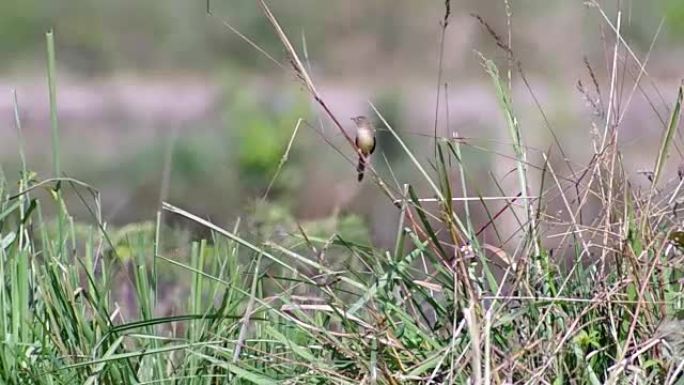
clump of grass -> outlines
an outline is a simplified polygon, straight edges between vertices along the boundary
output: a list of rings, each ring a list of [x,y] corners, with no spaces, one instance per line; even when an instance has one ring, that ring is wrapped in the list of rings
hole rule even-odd
[[[596,153],[582,171],[563,175],[548,161],[548,152],[542,152],[543,165],[535,165],[528,157],[510,91],[494,62],[482,57],[510,131],[518,192],[491,198],[473,191],[461,148],[470,144],[462,139],[437,138],[433,160],[425,165],[374,107],[370,106],[423,179],[433,197],[419,197],[414,186],[388,182],[373,169],[374,185],[394,204],[399,214],[395,246],[388,251],[348,237],[336,227],[325,237],[299,226],[276,229],[271,237],[239,223],[229,230],[165,201],[154,223],[126,228],[112,234],[102,218],[97,190],[59,174],[47,181],[36,181],[25,164],[17,188],[0,178],[0,379],[6,383],[207,383],[305,384],[574,383],[676,383],[682,379],[678,311],[682,306],[682,233],[676,230],[678,189],[658,185],[678,125],[683,92],[680,86],[655,164],[650,192],[644,195],[632,188],[622,167],[617,141],[620,118],[611,112],[619,100],[614,83],[618,69],[614,59],[607,112],[595,115],[605,127],[595,142]],[[259,3],[286,50],[289,63],[323,113],[354,144],[317,89],[281,26],[263,1]],[[210,237],[183,248],[165,248],[164,216],[173,215],[205,228]],[[182,292],[171,308],[162,309],[160,298],[166,295],[159,266],[175,269],[183,276]],[[64,194],[75,194],[92,214],[91,224],[75,223],[64,203]],[[45,188],[57,208],[57,233],[42,213],[43,204],[34,193]],[[501,236],[499,220],[504,214],[517,219],[518,227],[510,239]],[[532,195],[532,170],[539,170],[538,194]],[[475,210],[483,211],[488,219],[482,227],[475,224]],[[622,42],[619,23],[615,28],[615,57]],[[561,202],[560,213],[544,209],[551,202]],[[589,202],[600,204],[594,215],[587,215]],[[551,235],[561,238],[551,249],[547,244]],[[286,166],[289,145],[277,171]],[[331,263],[330,255],[345,261],[343,265]],[[511,48],[506,45],[511,65],[515,65]],[[494,234],[486,240],[481,236],[484,231]],[[117,255],[125,244],[126,256]]]

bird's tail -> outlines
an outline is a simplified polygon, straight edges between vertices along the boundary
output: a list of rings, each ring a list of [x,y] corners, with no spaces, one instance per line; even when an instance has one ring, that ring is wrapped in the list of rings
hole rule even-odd
[[[366,158],[363,156],[359,156],[359,160],[357,166],[357,171],[358,175],[357,179],[360,183],[361,182],[364,176],[364,172],[366,167]]]

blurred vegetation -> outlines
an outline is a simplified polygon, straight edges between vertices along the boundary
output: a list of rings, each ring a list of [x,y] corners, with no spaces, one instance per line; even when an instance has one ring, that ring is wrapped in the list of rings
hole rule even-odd
[[[23,169],[16,184],[0,173],[0,381],[10,383],[147,383],[163,381],[194,384],[215,382],[271,384],[521,383],[674,383],[683,367],[668,352],[682,345],[681,320],[673,316],[682,306],[682,238],[676,204],[680,190],[663,189],[665,199],[645,198],[630,182],[618,143],[600,149],[597,142],[582,144],[595,150],[594,158],[577,166],[587,171],[587,178],[556,174],[547,163],[532,159],[503,77],[493,61],[482,59],[506,121],[509,138],[482,150],[473,142],[441,138],[434,154],[429,121],[420,133],[406,123],[409,102],[393,87],[377,94],[375,104],[408,145],[402,148],[386,130],[379,131],[378,170],[387,162],[403,184],[408,169],[420,171],[407,196],[400,196],[385,169],[379,172],[383,182],[344,186],[355,201],[367,201],[361,190],[376,183],[393,197],[385,201],[396,221],[379,223],[392,235],[391,246],[373,244],[368,221],[338,205],[323,217],[303,220],[294,214],[292,200],[305,199],[299,189],[317,157],[306,150],[310,135],[298,137],[268,197],[263,194],[276,173],[298,118],[311,119],[309,105],[300,95],[243,87],[242,73],[264,69],[238,53],[249,48],[238,40],[206,39],[201,26],[223,37],[223,28],[206,27],[206,15],[196,5],[175,0],[164,3],[79,1],[38,7],[20,31],[51,23],[64,33],[60,48],[66,68],[89,74],[124,69],[200,68],[214,58],[236,55],[221,73],[235,73],[223,85],[217,120],[182,122],[133,149],[120,150],[118,162],[91,164],[80,157],[83,143],[75,143],[71,161],[91,174],[125,173],[136,191],[121,204],[147,220],[118,226],[103,216],[97,193],[68,179],[41,183],[37,175]],[[341,68],[377,47],[390,54],[435,30],[403,28],[429,6],[412,0],[348,3],[309,3],[298,0],[276,6],[291,36],[307,36],[307,48],[324,51],[331,68]],[[214,12],[236,18],[241,31],[257,37],[265,49],[278,51],[272,33],[251,2],[222,2]],[[461,211],[462,192],[481,195],[469,177],[491,176],[500,196],[522,191],[540,196],[516,201],[501,197],[502,210],[488,199]],[[682,100],[681,86],[659,151],[652,193],[675,136]],[[356,39],[346,48],[330,43],[332,37],[366,37],[381,28],[383,32],[370,45]],[[210,217],[223,208],[239,212],[223,227]],[[505,177],[498,178],[498,146],[508,151]],[[30,52],[32,32],[27,32],[11,53]],[[32,6],[14,1],[4,9],[17,17]],[[612,116],[605,133],[617,137],[620,116]],[[679,5],[665,4],[673,9],[666,22],[676,29]],[[486,234],[474,226],[484,211],[488,218]],[[675,326],[667,335],[657,329],[663,320]],[[369,59],[355,70],[383,66]],[[78,202],[85,215],[72,215],[72,202]],[[649,34],[630,30],[638,44]],[[555,7],[546,2],[534,9],[543,13]],[[422,52],[402,52],[420,63]],[[561,196],[565,211],[550,205]],[[185,210],[159,200],[181,201]],[[501,237],[498,226],[514,235]],[[518,180],[503,187],[506,178]]]
[[[133,0],[58,0],[47,2],[40,0],[5,0],[0,3],[0,60],[4,63],[0,68],[11,68],[13,63],[35,58],[42,50],[44,31],[53,28],[57,31],[60,66],[81,75],[103,73],[125,69],[142,70],[207,69],[228,66],[254,73],[273,67],[267,60],[253,60],[260,55],[221,24],[227,21],[276,57],[281,49],[254,1],[211,1],[212,18],[206,14],[206,3],[181,0],[155,0],[142,2]],[[372,67],[359,67],[360,62],[353,60],[353,53],[403,60],[405,66],[421,65],[420,56],[432,54],[434,47],[423,43],[433,39],[442,10],[442,2],[419,3],[406,0],[382,0],[350,3],[344,2],[324,3],[313,0],[291,0],[286,2],[273,2],[272,6],[286,29],[295,36],[305,36],[308,50],[316,59],[317,65],[326,65],[331,73],[342,70],[374,72]],[[672,45],[684,29],[684,4],[678,0],[659,0],[652,2],[629,2],[632,14],[641,16],[631,18],[627,30],[648,44],[661,15],[665,14]],[[512,4],[524,25],[524,19],[560,12],[570,3],[558,0],[544,2]],[[488,20],[501,20],[503,13],[499,2],[470,1],[453,4],[455,14],[479,13],[487,16]],[[616,0],[600,2],[608,9]],[[484,34],[477,42],[486,42],[489,38]],[[302,49],[302,39],[294,41]],[[341,42],[352,42],[349,46]]]
[[[126,211],[115,218],[123,223],[150,217],[162,193],[166,158],[171,159],[171,182],[167,196],[202,212],[211,213],[211,202],[221,201],[224,219],[244,208],[244,196],[263,193],[275,173],[298,118],[312,118],[310,106],[299,90],[284,91],[271,77],[265,87],[263,74],[280,69],[223,26],[222,20],[230,23],[277,59],[283,61],[283,51],[256,4],[249,1],[211,1],[213,16],[207,16],[204,2],[189,2],[184,0],[120,1],[90,0],[6,0],[0,2],[0,73],[8,70],[27,71],[43,76],[44,30],[55,28],[59,69],[76,77],[155,72],[164,81],[186,72],[206,74],[206,85],[219,85],[219,102],[199,118],[177,124],[168,122],[124,120],[115,115],[110,122],[84,123],[65,129],[103,131],[105,135],[130,136],[133,143],[138,133],[156,131],[157,138],[119,146],[114,157],[100,157],[100,149],[76,143],[65,147],[66,170],[95,183],[105,191],[114,185],[118,190],[109,207],[126,207]],[[421,3],[411,0],[386,0],[324,3],[316,0],[289,0],[285,2],[272,1],[273,8],[300,53],[307,51],[315,78],[337,81],[336,87],[352,79],[359,84],[374,76],[381,80],[358,93],[359,99],[372,99],[388,121],[412,145],[429,152],[432,122],[412,127],[409,111],[424,107],[411,90],[416,79],[392,79],[392,66],[401,66],[405,73],[426,72],[432,85],[439,19],[443,16],[443,1]],[[684,3],[677,0],[660,0],[653,2],[629,2],[630,16],[624,28],[630,42],[646,50],[662,14],[665,18],[664,46],[678,49],[678,38],[684,29]],[[546,37],[539,33],[546,16],[562,15],[570,3],[561,0],[538,3],[513,2],[516,34],[535,33],[534,39],[517,38],[516,43],[531,53],[524,60],[549,75],[546,83],[554,85],[558,68],[544,64],[555,59],[563,66],[562,54],[557,59],[535,48]],[[479,28],[469,29],[470,11],[484,15],[501,34],[506,30],[502,3],[471,0],[452,4],[454,17],[450,26],[450,42],[468,38],[464,51],[470,53],[470,47],[494,46],[491,37]],[[286,163],[269,194],[270,198],[290,206],[296,198],[291,193],[307,181],[307,159],[321,155],[316,136],[310,133],[298,137]],[[378,133],[379,151],[393,166],[393,170],[400,178],[412,172],[392,136],[382,128]],[[486,154],[465,147],[463,155],[472,164],[486,171],[491,161]],[[565,89],[551,96],[556,120],[568,113]],[[50,154],[37,142],[33,162],[38,165],[46,164]],[[12,177],[19,164],[9,151],[0,157]],[[464,83],[479,80],[466,71],[448,74],[461,77]],[[384,173],[386,165],[383,157],[378,155],[374,164]],[[593,31],[587,32],[593,44],[600,44]],[[456,65],[459,59],[451,56],[445,65]],[[204,200],[194,199],[200,186]],[[612,0],[604,2],[607,8],[618,3]],[[474,126],[473,130],[494,128]],[[38,125],[33,132],[45,129]],[[131,188],[123,192],[122,184]],[[583,35],[582,25],[576,31]]]
[[[675,40],[675,41],[679,41],[684,33],[684,2],[677,0],[664,0],[665,4],[664,11],[666,21],[671,30],[671,38]]]
[[[244,91],[228,97],[224,116],[226,143],[229,151],[235,154],[232,164],[237,165],[240,181],[248,190],[257,191],[265,189],[273,177],[278,165],[285,154],[287,145],[293,134],[298,119],[307,119],[310,115],[308,102],[300,95],[295,94],[273,95],[258,95]],[[301,166],[303,159],[300,149],[307,135],[300,135],[293,141],[293,147],[287,157],[287,169],[296,169]],[[295,187],[298,179],[286,178],[277,178],[276,190]],[[297,176],[302,173],[292,173]]]

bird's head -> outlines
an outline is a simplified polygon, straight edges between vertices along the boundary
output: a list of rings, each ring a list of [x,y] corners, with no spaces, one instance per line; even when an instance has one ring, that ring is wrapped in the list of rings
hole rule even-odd
[[[368,118],[364,116],[360,115],[362,116],[356,116],[351,118],[352,121],[358,125],[363,125],[368,124]]]

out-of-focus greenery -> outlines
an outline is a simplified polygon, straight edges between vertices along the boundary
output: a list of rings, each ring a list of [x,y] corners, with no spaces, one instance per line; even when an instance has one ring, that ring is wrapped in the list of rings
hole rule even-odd
[[[20,52],[29,52],[35,49],[39,43],[43,43],[43,37],[41,32],[44,28],[43,25],[46,21],[45,8],[41,3],[36,1],[12,0],[0,1],[0,46],[0,55],[6,60],[13,57]]]
[[[237,165],[240,181],[248,188],[265,188],[274,175],[278,165],[285,154],[287,145],[293,134],[295,126],[299,118],[306,119],[310,113],[306,102],[301,95],[258,95],[248,92],[240,92],[228,97],[224,116],[226,148],[233,153],[233,164]],[[301,134],[296,138],[287,159],[287,169],[296,168],[303,158],[297,149],[307,137]],[[278,178],[276,187],[293,187],[295,180]]]
[[[668,25],[671,29],[672,35],[673,38],[679,40],[684,32],[684,2],[677,0],[665,0],[665,19]]]
[[[0,3],[0,57],[6,63],[25,57],[35,57],[43,42],[43,33],[50,28],[58,31],[57,46],[62,66],[80,74],[127,69],[143,70],[147,68],[165,69],[218,67],[227,63],[249,71],[272,68],[270,62],[253,59],[260,55],[221,24],[226,21],[268,51],[277,53],[279,47],[256,2],[246,1],[211,1],[212,17],[208,16],[205,1],[166,0],[141,1],[129,0],[58,0],[47,2],[40,0],[5,0]],[[308,0],[294,0],[285,4],[273,4],[285,27],[293,25],[306,36],[308,49],[319,58],[328,57],[335,63],[334,51],[328,40],[338,35],[363,35],[380,33],[381,48],[391,50],[402,41],[402,37],[412,35],[401,27],[400,20],[407,16],[408,9],[422,10],[407,3],[386,7],[376,4],[357,3],[353,8],[345,3],[324,3]],[[374,23],[381,16],[389,17],[390,23]]]
[[[359,215],[348,213],[336,213],[330,217],[314,220],[297,221],[290,208],[278,203],[262,201],[254,204],[249,221],[258,234],[265,239],[275,236],[278,241],[290,240],[299,238],[296,244],[301,244],[305,241],[301,236],[303,231],[309,237],[323,239],[332,235],[353,243],[367,243],[369,239],[368,226]]]
[[[206,14],[206,1],[165,0],[138,1],[134,0],[52,0],[5,0],[0,3],[0,58],[5,69],[24,58],[36,58],[42,47],[44,31],[54,28],[57,32],[57,45],[61,66],[81,75],[122,70],[199,69],[219,68],[227,65],[253,72],[274,67],[268,60],[256,60],[260,55],[221,24],[225,20],[276,57],[280,57],[280,48],[255,1],[211,0],[212,17]],[[412,1],[382,0],[371,2],[322,2],[315,0],[290,0],[286,2],[271,2],[275,12],[288,32],[305,37],[308,50],[318,65],[326,65],[331,71],[374,72],[376,67],[361,66],[362,61],[354,60],[354,54],[377,56],[380,61],[402,60],[405,66],[419,68],[425,64],[423,55],[432,55],[434,46],[423,43],[434,38],[438,21],[443,13],[442,2],[426,3]],[[661,0],[650,2],[631,2],[633,13],[648,14],[654,17],[632,17],[626,31],[635,30],[647,43],[659,20],[657,15],[665,14],[668,27],[674,37],[684,29],[684,6],[680,0]],[[561,13],[569,6],[576,7],[575,3],[558,0],[539,3],[512,3],[521,29],[527,19],[545,14]],[[465,16],[471,13],[484,14],[490,22],[500,20],[504,14],[501,2],[452,2],[453,15]],[[468,17],[452,20],[452,29],[466,23]],[[488,41],[487,34],[482,34],[472,41]],[[300,38],[295,41],[301,50],[304,41]]]
[[[57,31],[61,66],[82,74],[125,69],[129,68],[143,70],[151,66],[156,69],[200,68],[220,64],[227,51],[232,53],[230,63],[254,67],[256,63],[243,42],[230,36],[218,21],[207,17],[205,2],[189,2],[181,0],[155,1],[142,2],[131,0],[106,1],[100,0],[59,0],[48,2],[40,0],[7,0],[0,3],[0,57],[5,61],[34,56],[42,47],[44,30],[53,29]],[[229,8],[234,11],[235,19],[242,31],[251,36],[265,38],[268,31],[260,21],[260,14],[255,3],[231,2]],[[224,7],[217,9],[221,13]]]
[[[378,110],[382,111],[383,117],[394,130],[399,133],[404,133],[406,128],[402,122],[406,121],[405,113],[406,109],[405,102],[400,98],[400,93],[393,90],[386,90],[378,95],[375,105]],[[379,128],[378,132],[376,133],[378,146],[377,151],[384,154],[391,162],[390,163],[394,164],[394,160],[401,156],[401,148],[393,138],[390,132],[384,128],[383,122],[376,122],[375,126]],[[367,116],[374,116],[370,111]]]

